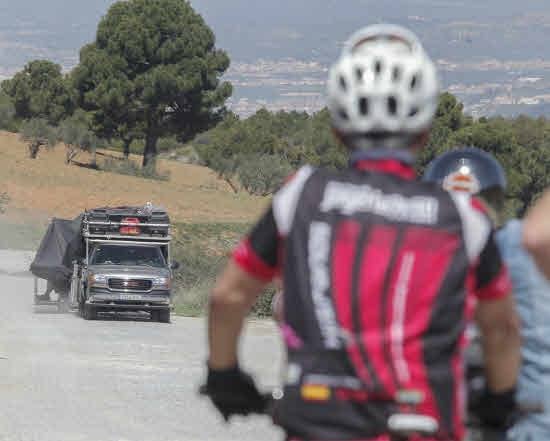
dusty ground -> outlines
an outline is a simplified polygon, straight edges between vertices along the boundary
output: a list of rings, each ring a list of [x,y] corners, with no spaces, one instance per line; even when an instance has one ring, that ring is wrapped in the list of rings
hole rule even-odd
[[[260,213],[265,205],[265,199],[249,196],[243,193],[235,194],[207,168],[159,159],[158,170],[170,172],[170,181],[164,182],[137,178],[65,165],[64,160],[65,149],[63,145],[58,145],[52,150],[43,149],[35,161],[28,158],[26,146],[19,139],[17,134],[0,131],[0,192],[7,192],[10,199],[9,212],[26,212],[45,217],[73,217],[85,209],[104,205],[139,204],[149,201],[167,208],[175,221],[202,222],[231,222],[250,221]],[[87,156],[83,154],[76,159],[81,162],[87,162]]]
[[[204,376],[205,345],[204,319],[175,318],[173,324],[166,325],[141,321],[114,321],[110,320],[87,322],[73,314],[57,314],[47,308],[33,311],[32,300],[32,279],[21,273],[27,269],[32,253],[5,251],[0,251],[0,299],[3,306],[0,310],[0,441],[253,441],[274,441],[282,438],[280,432],[272,427],[266,416],[240,419],[229,425],[224,425],[206,401],[198,397],[196,391]],[[281,355],[279,339],[271,322],[254,322],[248,326],[244,347],[244,363],[262,381],[264,388],[277,385]]]

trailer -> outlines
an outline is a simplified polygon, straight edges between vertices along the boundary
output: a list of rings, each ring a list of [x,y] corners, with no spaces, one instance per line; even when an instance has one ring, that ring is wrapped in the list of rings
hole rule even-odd
[[[73,270],[73,261],[81,256],[84,250],[81,234],[82,217],[80,216],[72,220],[62,219],[52,219],[37,251],[34,259],[29,269],[34,276],[34,306],[54,306],[61,312],[66,312],[70,310],[69,295]]]

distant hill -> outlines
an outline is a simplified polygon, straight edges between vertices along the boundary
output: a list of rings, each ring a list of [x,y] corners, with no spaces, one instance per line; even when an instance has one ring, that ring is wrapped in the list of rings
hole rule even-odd
[[[366,24],[392,22],[408,26],[419,34],[431,55],[436,59],[470,67],[442,71],[443,86],[483,84],[481,94],[459,87],[457,94],[472,108],[479,108],[482,113],[498,113],[498,104],[480,108],[478,104],[495,98],[497,102],[514,103],[531,94],[519,96],[509,92],[519,78],[527,76],[546,78],[548,70],[544,62],[538,66],[533,60],[550,61],[550,5],[548,0],[302,0],[191,0],[192,5],[202,14],[216,33],[218,46],[227,50],[231,56],[233,69],[229,76],[236,85],[234,99],[246,115],[264,104],[273,109],[286,108],[316,109],[322,104],[322,84],[326,75],[323,69],[336,57],[342,43],[351,32]],[[44,58],[53,60],[69,68],[78,63],[78,48],[93,39],[98,21],[114,0],[78,0],[2,0],[0,4],[0,79],[11,75],[31,59]],[[319,67],[305,73],[292,67],[282,72],[275,62],[287,59],[317,63]],[[272,61],[267,71],[254,72],[259,59]],[[503,62],[502,68],[486,70],[484,62],[493,59]],[[531,113],[535,108],[514,105],[506,109]],[[547,95],[546,82],[538,84],[536,95]],[[530,66],[511,69],[513,61],[528,61]]]

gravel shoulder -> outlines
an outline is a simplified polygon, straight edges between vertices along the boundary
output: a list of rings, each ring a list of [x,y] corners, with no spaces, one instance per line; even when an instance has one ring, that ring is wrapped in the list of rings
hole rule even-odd
[[[0,310],[0,394],[2,398],[2,411],[0,415],[0,441],[136,441],[263,440],[268,441],[282,439],[281,433],[271,425],[266,416],[235,420],[229,425],[224,424],[206,401],[198,397],[196,391],[204,375],[205,347],[206,340],[204,319],[175,317],[172,324],[168,325],[130,319],[108,319],[88,323],[74,314],[58,314],[45,306],[37,310],[32,304],[32,278],[25,274],[33,253],[0,250],[0,297],[3,306]],[[270,321],[256,321],[247,326],[243,348],[244,363],[266,388],[277,385],[282,358],[281,344],[275,328]]]

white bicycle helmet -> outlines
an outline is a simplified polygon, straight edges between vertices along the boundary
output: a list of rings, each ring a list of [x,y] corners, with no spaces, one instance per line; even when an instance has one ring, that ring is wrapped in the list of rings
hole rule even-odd
[[[439,89],[436,68],[413,33],[401,27],[392,25],[377,25],[367,27],[354,34],[346,44],[341,57],[330,70],[328,85],[328,105],[334,127],[345,136],[376,136],[380,139],[406,139],[429,128],[434,118],[438,103]]]

